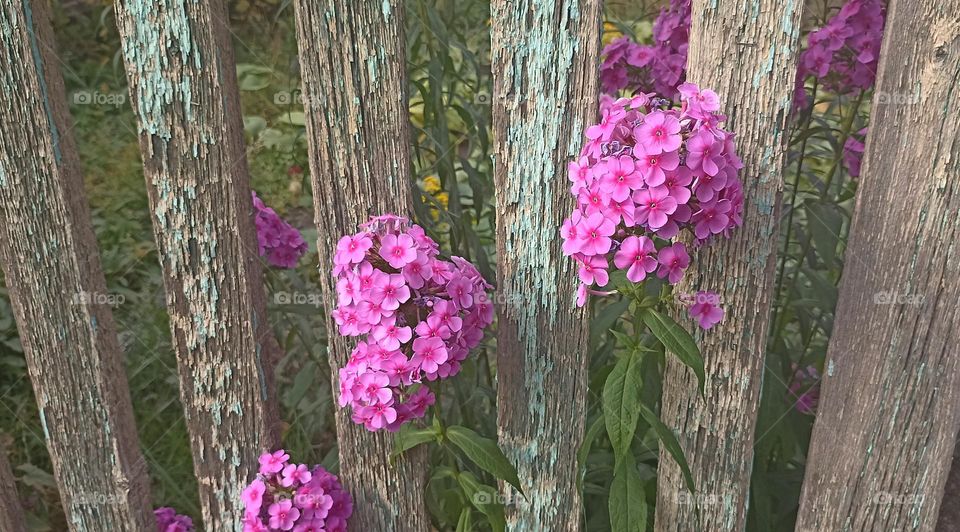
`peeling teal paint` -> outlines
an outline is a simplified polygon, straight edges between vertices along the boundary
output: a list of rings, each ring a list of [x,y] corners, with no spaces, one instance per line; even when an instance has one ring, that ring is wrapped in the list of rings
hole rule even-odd
[[[759,88],[763,78],[770,75],[772,71],[776,54],[776,43],[772,43],[766,60],[755,73],[753,79],[753,88]]]
[[[135,84],[135,101],[139,117],[140,130],[167,140],[171,139],[171,129],[166,112],[167,105],[176,103],[180,105],[186,122],[191,122],[193,118],[193,82],[188,65],[192,64],[195,69],[201,69],[201,58],[192,37],[184,0],[162,0],[158,2],[145,0],[127,0],[122,7],[130,14],[134,27],[130,29],[134,37],[121,39],[123,52],[128,64],[134,65],[140,81]],[[169,59],[171,51],[178,56],[181,65],[171,64]]]
[[[46,420],[44,406],[40,406],[38,409],[40,419],[45,439],[48,443],[50,440],[50,434]]]

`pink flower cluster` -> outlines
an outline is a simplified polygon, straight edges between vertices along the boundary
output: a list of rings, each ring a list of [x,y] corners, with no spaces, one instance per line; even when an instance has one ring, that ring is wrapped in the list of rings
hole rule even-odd
[[[716,235],[729,236],[730,230],[742,224],[743,187],[737,175],[742,163],[736,154],[733,135],[719,127],[724,117],[718,113],[720,106],[717,94],[686,82],[679,87],[681,106],[675,109],[669,101],[643,94],[614,101],[606,96],[601,102],[602,120],[585,131],[587,141],[578,160],[569,164],[569,177],[578,206],[562,226],[563,252],[579,262],[578,305],[584,305],[592,286],[602,287],[608,284],[610,263],[625,272],[628,280],[637,284],[653,273],[673,284],[679,281],[690,262],[686,246],[675,238],[684,231],[692,233],[698,243],[705,243]]]
[[[265,205],[255,192],[252,192],[255,215],[255,225],[257,233],[259,254],[265,257],[271,265],[281,268],[294,268],[307,249],[307,245],[298,230],[279,217],[275,211]]]
[[[169,507],[163,507],[154,509],[154,514],[158,532],[194,532],[194,526],[191,518],[184,515],[178,515],[174,509]]]
[[[346,532],[347,522],[353,510],[352,501],[348,492],[343,489],[337,477],[318,465],[310,468],[304,464],[289,463],[289,454],[282,449],[261,455],[259,459],[259,474],[242,492],[241,496],[244,506],[243,532],[285,531],[304,532]]]
[[[851,177],[858,177],[860,174],[860,169],[865,148],[865,140],[867,133],[867,127],[860,130],[856,133],[848,137],[844,144],[843,153],[843,163],[848,172]]]
[[[691,14],[691,0],[671,0],[669,8],[663,9],[653,25],[654,45],[640,45],[626,36],[616,39],[605,47],[602,52],[603,60],[601,67],[601,82],[604,93],[615,95],[624,88],[638,92],[654,92],[673,99],[677,94],[677,87],[684,80],[687,58],[687,52]]]
[[[812,366],[808,366],[805,368],[800,368],[793,364],[794,374],[789,386],[789,394],[788,401],[794,404],[797,411],[804,414],[812,415],[816,413],[819,399],[819,391],[820,375],[816,368]]]
[[[817,78],[826,89],[837,94],[850,94],[865,90],[873,86],[875,80],[885,20],[885,2],[881,0],[848,0],[839,11],[821,28],[808,34],[808,48],[802,52],[799,62],[796,84],[795,107],[800,108],[807,106],[807,97],[804,87],[805,80],[812,76]]]
[[[395,431],[406,421],[422,417],[435,400],[433,393],[420,381],[451,377],[460,371],[461,363],[482,340],[485,328],[493,321],[494,309],[486,290],[492,288],[473,265],[464,259],[454,256],[448,261],[440,258],[438,245],[420,228],[393,214],[373,218],[362,226],[359,233],[341,238],[335,252],[333,274],[337,280],[338,306],[332,314],[343,336],[364,336],[353,351],[346,366],[340,370],[340,406],[352,406],[354,421],[372,431],[383,429]]]

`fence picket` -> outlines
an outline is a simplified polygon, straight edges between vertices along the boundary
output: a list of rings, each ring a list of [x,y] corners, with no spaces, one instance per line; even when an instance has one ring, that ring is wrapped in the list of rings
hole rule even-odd
[[[737,148],[745,166],[740,173],[744,186],[743,226],[733,233],[732,238],[699,250],[690,263],[698,265],[677,288],[678,293],[712,289],[721,296],[726,315],[722,323],[697,338],[705,360],[707,377],[704,398],[699,398],[697,378],[671,356],[664,377],[662,420],[676,431],[689,461],[698,495],[691,497],[687,494],[681,470],[665,449],[660,452],[656,516],[656,530],[695,530],[699,527],[704,530],[740,530],[744,528],[753,458],[753,445],[773,289],[779,207],[793,87],[797,63],[802,2],[760,0],[748,9],[743,3],[693,1],[687,79],[718,94],[728,117],[726,128],[736,133]],[[690,323],[684,309],[675,317]]]
[[[956,309],[960,294],[960,256],[955,248],[960,230],[957,215],[960,205],[960,129],[956,117],[960,110],[956,81],[960,75],[960,0],[893,0],[889,6],[875,94],[871,112],[871,122],[856,208],[846,251],[844,272],[802,491],[797,530],[934,530],[960,424],[960,315]]]
[[[74,530],[147,530],[153,527],[146,465],[140,452],[122,356],[92,227],[62,79],[46,2],[7,2],[0,10],[0,80],[4,94],[0,111],[0,256],[46,440],[69,526]]]
[[[156,241],[163,272],[173,343],[177,355],[181,397],[193,451],[194,471],[198,481],[203,522],[207,531],[239,530],[243,514],[240,492],[256,471],[258,453],[278,445],[277,409],[272,372],[278,349],[266,315],[262,268],[257,248],[235,68],[228,19],[223,0],[200,1],[172,0],[160,7],[148,0],[118,0],[115,4],[132,104],[138,119],[141,149]]]
[[[321,284],[327,311],[336,307],[336,295],[331,274],[333,251],[340,236],[356,232],[358,224],[372,215],[390,213],[409,215],[412,211],[410,170],[406,59],[404,35],[404,2],[397,0],[346,2],[339,0],[294,0],[299,51],[316,223],[318,227]],[[388,532],[430,530],[430,519],[423,499],[427,471],[425,447],[410,450],[391,463],[392,436],[384,433],[372,434],[352,422],[349,413],[339,409],[336,414],[341,478],[355,499],[351,529]],[[337,369],[344,366],[354,343],[336,334],[336,324],[328,318],[329,354],[333,393],[339,390]]]
[[[587,382],[586,324],[584,311],[573,306],[577,283],[575,262],[561,255],[559,228],[572,206],[567,191],[566,164],[579,154],[584,128],[598,116],[598,90],[599,38],[602,2],[595,0],[565,0],[550,8],[529,0],[495,0],[492,4],[493,123],[495,139],[495,189],[497,208],[498,297],[503,301],[498,310],[498,430],[501,447],[518,469],[527,498],[504,484],[508,526],[512,530],[580,530],[582,505],[577,486],[577,453],[584,436]]]

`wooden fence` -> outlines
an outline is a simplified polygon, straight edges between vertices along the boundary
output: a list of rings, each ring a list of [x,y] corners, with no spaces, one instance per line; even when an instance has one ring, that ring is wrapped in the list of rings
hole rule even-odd
[[[877,90],[918,95],[913,106],[875,105],[824,388],[799,513],[797,530],[934,529],[960,423],[960,253],[955,249],[960,225],[960,89],[960,0],[891,0]],[[231,40],[223,0],[116,0],[115,10],[140,142],[205,530],[240,530],[240,491],[256,468],[256,455],[279,444],[272,370],[279,350],[266,318]],[[0,254],[63,505],[72,531],[153,530],[151,498],[111,310],[89,296],[106,292],[46,1],[4,0],[0,13]],[[498,286],[512,296],[499,311],[498,440],[528,486],[527,498],[507,509],[508,530],[578,530],[582,521],[576,452],[583,438],[586,390],[585,313],[572,308],[573,265],[561,256],[556,230],[563,216],[564,164],[577,152],[580,131],[595,115],[601,0],[493,0],[491,8],[498,268]],[[681,504],[682,476],[669,454],[661,455],[656,530],[743,530],[775,262],[779,201],[803,2],[778,0],[694,1],[688,77],[719,91],[744,158],[745,224],[737,237],[704,254],[691,283],[712,278],[733,311],[703,347],[708,375],[704,396],[684,367],[670,363],[664,385],[663,419],[679,436],[701,493],[722,495],[722,504]],[[403,1],[294,0],[321,270],[328,273],[334,242],[371,212],[412,212]],[[422,448],[390,462],[390,439],[367,433],[338,411],[336,425],[342,479],[356,501],[350,529],[362,531],[430,530],[424,499],[427,466]],[[25,529],[9,466],[0,452],[0,530]],[[900,286],[922,297],[921,305],[870,305],[874,292]],[[330,366],[342,366],[350,349],[331,334]],[[876,505],[877,496],[909,497],[903,505]],[[335,302],[331,279],[321,274],[325,302]],[[92,494],[110,504],[74,504]]]

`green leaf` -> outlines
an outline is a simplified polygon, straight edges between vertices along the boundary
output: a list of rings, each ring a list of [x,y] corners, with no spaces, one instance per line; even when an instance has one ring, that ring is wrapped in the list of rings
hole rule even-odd
[[[807,202],[805,206],[807,211],[808,223],[814,246],[821,259],[828,267],[832,266],[840,239],[839,235],[843,222],[843,215],[834,203],[822,202]]]
[[[473,525],[471,515],[472,513],[470,507],[464,507],[461,512],[457,525],[456,532],[471,532],[473,529]]]
[[[636,428],[639,413],[638,409],[642,380],[638,370],[640,365],[640,357],[635,351],[627,354],[620,358],[607,379],[602,392],[604,418],[607,431],[613,447],[617,463],[620,463],[623,457],[628,454]]]
[[[590,454],[590,450],[593,446],[593,443],[600,434],[600,430],[604,427],[604,417],[601,415],[596,419],[587,431],[582,443],[577,451],[577,485],[583,490],[583,474],[584,470],[587,466],[587,458]]]
[[[704,394],[705,376],[705,367],[700,351],[692,337],[686,330],[672,319],[659,313],[650,307],[641,313],[641,318],[657,339],[685,365],[693,370],[698,379],[700,393]]]
[[[590,325],[591,333],[590,346],[596,346],[600,338],[607,333],[610,329],[631,304],[630,298],[622,298],[621,300],[607,305],[592,319]]]
[[[280,117],[276,118],[278,122],[299,126],[305,125],[305,113],[297,111],[293,111],[282,114]]]
[[[683,474],[687,487],[691,493],[695,493],[695,487],[692,475],[689,466],[682,448],[673,432],[665,425],[662,422],[657,415],[644,404],[640,404],[639,408],[640,413],[655,431],[661,443],[678,464]]]
[[[435,428],[414,428],[409,425],[403,425],[399,431],[394,435],[394,448],[391,454],[391,458],[395,458],[404,452],[426,442],[435,441],[439,434]]]
[[[472,430],[461,426],[449,426],[446,431],[446,437],[468,457],[475,464],[495,477],[511,484],[523,494],[517,471],[500,449],[495,441],[481,436]]]
[[[627,455],[614,470],[614,475],[611,485],[608,500],[608,507],[612,532],[642,532],[646,530],[647,518],[647,506],[643,482],[638,472],[632,455]]]
[[[457,479],[466,496],[473,506],[486,516],[494,532],[503,532],[505,528],[505,521],[504,508],[500,501],[500,497],[496,488],[483,484],[470,472],[463,472],[458,475]]]

